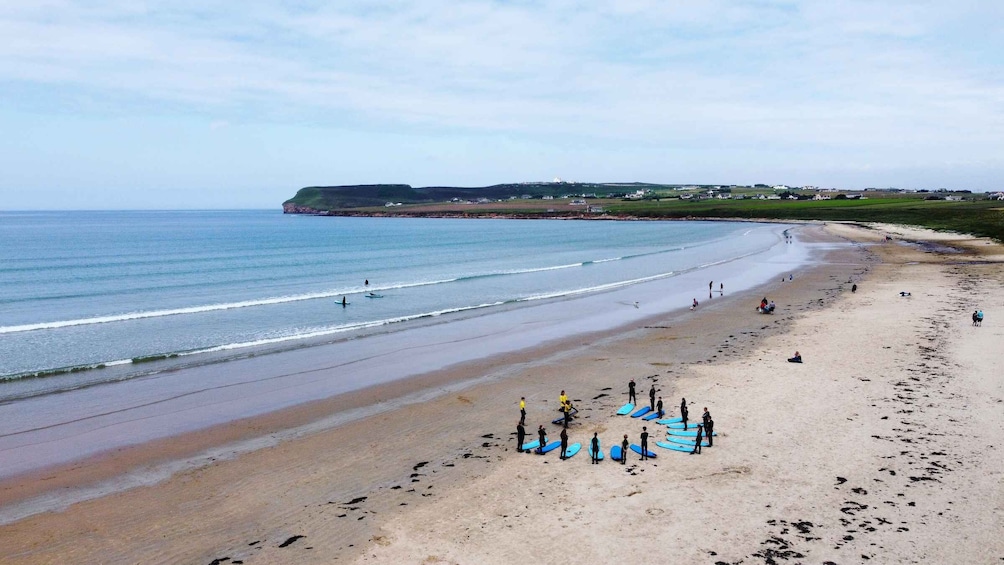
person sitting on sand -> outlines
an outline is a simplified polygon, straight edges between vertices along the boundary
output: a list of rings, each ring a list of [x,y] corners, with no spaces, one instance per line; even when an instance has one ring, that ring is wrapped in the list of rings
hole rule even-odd
[[[691,309],[692,310],[697,308],[699,303],[698,302],[696,298],[693,298]]]
[[[767,312],[769,313],[773,313],[774,309],[775,311],[776,306],[773,300],[771,300],[767,307]]]
[[[802,363],[802,358],[799,352],[797,350],[792,358],[788,358],[788,362],[793,363]]]
[[[911,296],[911,293],[908,291],[902,291],[899,293],[901,297],[907,297]]]

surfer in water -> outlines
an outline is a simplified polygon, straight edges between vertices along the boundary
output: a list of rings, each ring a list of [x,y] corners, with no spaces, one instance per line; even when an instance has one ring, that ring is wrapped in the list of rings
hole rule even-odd
[[[345,296],[343,296],[341,301],[341,305],[344,307],[347,306],[347,300]]]

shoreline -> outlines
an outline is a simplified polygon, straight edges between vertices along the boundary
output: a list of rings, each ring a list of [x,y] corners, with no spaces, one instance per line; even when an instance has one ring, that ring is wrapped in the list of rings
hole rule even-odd
[[[476,511],[515,501],[556,479],[548,468],[588,462],[581,458],[564,463],[528,456],[513,460],[509,425],[519,393],[525,390],[533,418],[551,420],[558,388],[569,388],[582,416],[577,433],[622,426],[609,409],[622,403],[621,390],[629,377],[640,381],[640,395],[651,381],[665,388],[670,399],[698,387],[715,413],[722,435],[710,455],[728,454],[741,431],[737,417],[710,400],[722,392],[701,373],[763,355],[764,343],[789,335],[812,312],[830,312],[846,298],[844,280],[871,281],[864,273],[876,265],[860,247],[841,250],[844,259],[803,272],[791,283],[774,283],[701,307],[697,313],[678,312],[629,328],[573,339],[547,350],[527,352],[523,357],[486,360],[483,366],[458,366],[440,373],[445,382],[457,382],[459,388],[420,403],[381,412],[322,431],[312,431],[230,459],[222,458],[207,466],[180,471],[164,481],[83,502],[61,512],[40,514],[0,527],[29,552],[17,552],[18,562],[46,562],[63,558],[114,560],[73,518],[86,515],[99,531],[121,531],[127,542],[114,557],[129,562],[141,560],[207,562],[224,557],[249,563],[281,562],[323,562],[353,558],[383,562],[409,562],[454,530],[442,527],[452,516],[472,518],[456,503],[478,501]],[[503,547],[481,533],[471,542],[445,539],[443,563]],[[770,292],[784,310],[768,319],[741,305],[761,292]],[[544,474],[519,478],[520,493],[504,485],[515,464]],[[521,525],[488,516],[489,524],[525,533]],[[566,474],[562,481],[572,492],[584,486]],[[566,498],[562,507],[580,508],[586,498]],[[662,463],[662,452],[658,464],[646,469],[651,473],[674,472]],[[543,508],[532,508],[526,515],[537,520],[550,514]],[[482,499],[488,487],[498,490],[500,498]],[[425,527],[439,529],[440,538],[426,538]],[[378,450],[379,461],[357,456]],[[56,532],[66,533],[70,541],[56,541]],[[643,470],[628,474],[616,472],[633,481]],[[149,536],[156,530],[166,537],[157,541]],[[599,556],[595,545],[586,545],[590,555]],[[726,470],[724,477],[748,474]],[[281,547],[283,541],[302,535],[298,540]],[[426,438],[427,445],[416,445],[415,438]],[[435,508],[437,518],[422,513]],[[200,525],[184,525],[195,517]]]
[[[361,339],[345,339],[258,355],[251,354],[223,363],[196,365],[177,371],[160,372],[103,386],[83,387],[58,394],[29,398],[0,407],[0,415],[17,425],[0,436],[0,480],[56,465],[74,465],[74,461],[232,422],[249,422],[255,417],[382,384],[447,370],[454,365],[489,362],[553,343],[578,339],[585,335],[613,331],[668,312],[681,312],[705,277],[726,278],[735,292],[807,262],[808,247],[784,245],[780,240],[766,251],[608,290],[490,311],[480,316],[454,316],[393,331],[375,332]],[[780,232],[784,225],[770,229]]]

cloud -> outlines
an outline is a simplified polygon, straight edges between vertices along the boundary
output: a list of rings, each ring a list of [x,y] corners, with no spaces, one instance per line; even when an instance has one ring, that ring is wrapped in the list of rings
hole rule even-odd
[[[324,126],[443,135],[452,133],[524,136],[538,140],[571,137],[605,143],[704,147],[708,152],[769,147],[778,152],[810,146],[851,155],[864,152],[906,164],[908,156],[944,154],[946,159],[993,158],[1003,149],[999,133],[1004,125],[1004,81],[995,65],[1000,40],[992,33],[973,33],[1000,19],[1002,9],[990,3],[886,2],[601,0],[584,4],[561,0],[535,2],[399,0],[377,5],[366,1],[278,3],[251,1],[236,7],[226,3],[47,2],[0,6],[0,88],[36,89],[56,104],[87,95],[91,111],[115,114],[175,112],[209,116],[221,122],[307,122]]]

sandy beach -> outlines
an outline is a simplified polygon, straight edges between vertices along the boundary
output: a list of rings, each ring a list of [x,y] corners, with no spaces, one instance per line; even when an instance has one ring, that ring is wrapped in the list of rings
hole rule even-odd
[[[421,377],[122,451],[119,455],[0,483],[0,507],[98,484],[202,453],[199,463],[169,472],[164,477],[0,526],[2,563],[541,563],[572,559],[594,562],[667,560],[684,563],[997,563],[1004,559],[1004,386],[999,377],[1004,250],[986,241],[896,226],[803,226],[800,239],[838,243],[818,267],[743,293],[717,295],[694,311],[681,311],[619,329],[448,367]],[[644,424],[652,435],[650,446],[665,437],[665,426],[616,415],[634,378],[642,403],[653,385],[673,416],[685,396],[694,420],[706,405],[713,414],[719,436],[699,456],[652,447],[658,458],[591,465],[585,450],[569,460],[515,452],[519,396],[528,398],[527,433],[543,423],[556,439],[557,395],[564,388],[579,409],[569,440],[585,444],[597,431],[606,451],[626,433],[635,444]],[[380,402],[386,409],[364,418],[311,430],[311,423]],[[779,310],[769,317],[753,311],[762,294],[776,301]],[[969,315],[978,307],[987,313],[986,323],[974,328]],[[232,449],[237,442],[262,442],[256,449]],[[805,363],[785,361],[798,349]]]

